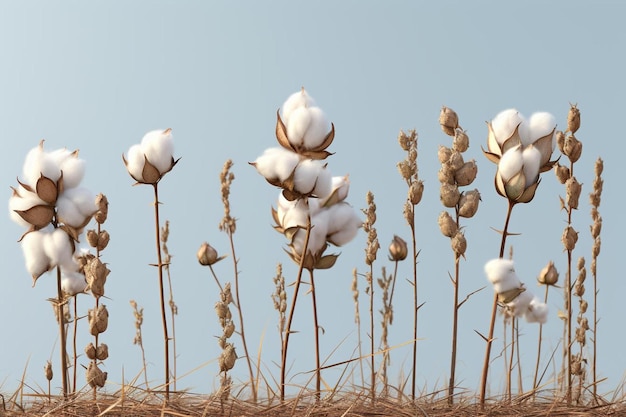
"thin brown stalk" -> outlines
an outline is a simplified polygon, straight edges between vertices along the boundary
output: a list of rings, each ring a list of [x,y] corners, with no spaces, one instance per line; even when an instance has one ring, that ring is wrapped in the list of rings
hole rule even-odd
[[[374,315],[374,295],[373,272],[373,262],[370,266],[370,271],[366,275],[366,279],[368,280],[370,301],[369,305],[370,323],[370,350],[371,358],[370,356],[371,376],[371,392],[370,392],[372,401],[374,401],[376,397],[376,391],[375,387],[376,383],[376,376],[375,359],[374,355],[375,351],[375,344],[374,340],[375,336]]]
[[[77,302],[78,298],[77,294],[73,296],[74,301],[73,304],[73,333],[72,337],[73,351],[73,374],[72,389],[72,393],[76,393],[77,381],[77,362],[78,358],[77,349],[77,330],[78,318],[77,314],[78,314]]]
[[[459,290],[460,268],[460,255],[455,254],[455,277],[453,283],[454,288],[453,303],[453,315],[452,338],[450,374],[448,393],[448,402],[451,406],[454,401],[455,377],[457,354],[458,317],[459,306]]]
[[[60,266],[57,266],[57,306],[59,328],[61,365],[62,389],[63,400],[67,400],[68,396],[68,382],[67,359],[67,353],[66,349],[67,339],[64,320],[64,297],[61,282],[61,270]]]
[[[317,401],[319,401],[321,397],[320,395],[321,391],[321,363],[320,359],[319,338],[319,332],[320,328],[318,322],[317,306],[315,286],[314,278],[314,274],[312,269],[309,270],[310,279],[312,302],[313,311],[314,331],[315,352],[316,360],[316,383],[315,396]]]
[[[177,351],[175,317],[178,313],[178,309],[174,300],[170,266],[172,256],[170,255],[167,243],[169,236],[169,220],[166,220],[165,225],[162,229],[161,239],[162,241],[162,248],[164,256],[164,267],[166,271],[169,294],[168,304],[170,308],[171,320],[171,330],[172,352],[172,387],[174,391],[177,391],[176,383],[177,379]]]
[[[543,323],[540,323],[539,326],[538,338],[537,355],[535,370],[533,382],[533,390],[537,390],[538,386],[538,378],[540,362],[541,355],[543,327]],[[544,304],[545,302],[547,305],[549,289],[549,285],[545,285]]]
[[[489,330],[486,340],[486,348],[481,379],[481,386],[479,402],[484,409],[486,391],[488,379],[488,375],[492,343],[494,339],[493,339],[498,303],[498,295],[494,292]],[[499,257],[503,259],[506,245],[506,239],[508,235],[508,229],[512,211],[515,204],[514,202],[509,201],[504,228],[502,233]]]
[[[286,374],[288,346],[295,309],[298,294],[301,282],[308,245],[310,236],[311,226],[311,220],[309,215],[307,219],[306,231],[304,245],[300,260],[299,266],[294,289],[293,299],[290,307],[286,326],[286,330],[281,355],[281,368],[280,391],[280,395],[281,403],[285,401]]]
[[[155,225],[157,257],[157,264],[160,301],[161,315],[163,331],[164,351],[165,381],[165,397],[166,401],[169,401],[170,388],[170,373],[169,350],[169,338],[165,303],[163,271],[163,266],[161,246],[159,211],[158,183],[153,183],[154,195]]]
[[[416,384],[417,362],[417,348],[418,312],[419,308],[418,301],[417,276],[417,257],[418,255],[416,243],[415,220],[415,215],[414,206],[412,206],[412,212],[413,220],[410,225],[411,229],[412,247],[412,253],[413,277],[412,283],[413,291],[413,339],[412,356],[413,368],[412,375],[412,394],[411,398],[415,401],[416,395]]]

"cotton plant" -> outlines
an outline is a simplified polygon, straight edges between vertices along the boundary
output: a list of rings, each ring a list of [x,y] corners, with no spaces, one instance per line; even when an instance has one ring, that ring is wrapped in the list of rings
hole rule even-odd
[[[538,112],[533,114],[527,119],[517,109],[508,109],[499,113],[488,124],[487,150],[483,150],[484,155],[497,166],[494,182],[497,193],[507,199],[508,206],[504,228],[501,232],[502,236],[499,257],[503,258],[508,234],[508,227],[513,207],[519,203],[528,203],[533,200],[540,182],[541,173],[548,171],[557,163],[551,159],[557,143],[556,120],[552,114],[545,112]],[[498,296],[496,292],[493,300],[490,324],[488,335],[483,337],[487,343],[483,368],[480,398],[480,403],[484,405],[491,348],[498,302]],[[529,297],[525,294],[522,299]]]
[[[67,364],[65,323],[63,322],[65,302],[64,288],[74,291],[82,285],[77,277],[78,265],[75,259],[76,247],[83,230],[97,210],[94,196],[87,188],[80,186],[85,174],[85,161],[79,158],[78,151],[70,151],[64,148],[49,152],[44,149],[44,140],[26,154],[21,177],[17,179],[18,186],[12,189],[12,194],[9,200],[9,210],[11,219],[26,229],[20,240],[27,270],[31,276],[35,285],[38,279],[47,272],[57,269],[57,297],[54,301],[57,307],[61,347],[61,364]],[[64,399],[68,394],[68,383],[67,366],[62,365],[62,387]]]
[[[272,185],[280,188],[276,209],[272,208],[272,215],[276,224],[274,228],[288,239],[288,253],[291,259],[300,266],[294,289],[294,293],[283,339],[281,371],[281,399],[284,400],[287,351],[292,321],[303,270],[308,269],[310,276],[311,293],[313,300],[316,353],[316,387],[318,398],[321,387],[319,345],[319,329],[317,319],[314,270],[331,268],[336,262],[338,254],[325,254],[329,246],[343,246],[355,237],[362,223],[353,207],[346,201],[349,190],[349,176],[332,176],[326,160],[332,153],[327,150],[334,140],[336,130],[323,111],[303,88],[289,97],[278,111],[275,133],[279,146],[265,150],[251,165]]]
[[[171,339],[169,335],[165,307],[164,282],[163,270],[164,265],[161,248],[161,230],[159,222],[159,206],[158,185],[165,175],[172,170],[179,160],[174,158],[174,149],[172,129],[168,128],[163,130],[152,130],[145,134],[139,144],[135,144],[130,147],[126,155],[122,155],[123,162],[130,176],[139,184],[152,185],[154,193],[154,206],[157,255],[158,282],[159,284],[162,324],[164,336],[165,400],[169,400],[170,386],[170,363],[169,344]]]

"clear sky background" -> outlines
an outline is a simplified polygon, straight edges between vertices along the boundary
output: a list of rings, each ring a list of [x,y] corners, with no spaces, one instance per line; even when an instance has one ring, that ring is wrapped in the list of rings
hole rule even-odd
[[[196,263],[195,252],[204,240],[226,255],[228,238],[216,228],[222,217],[218,175],[226,158],[235,161],[231,203],[238,225],[235,241],[240,262],[241,294],[249,346],[255,354],[262,343],[263,374],[279,379],[280,345],[271,297],[276,264],[282,261],[288,283],[295,278],[296,268],[282,250],[287,241],[272,229],[270,209],[279,194],[248,163],[274,145],[275,112],[289,95],[304,86],[337,127],[328,162],[334,175],[351,174],[349,201],[356,209],[364,208],[367,190],[373,191],[378,208],[376,225],[382,247],[375,268],[390,267],[385,249],[395,233],[410,241],[410,232],[401,214],[407,188],[394,166],[405,156],[395,140],[400,129],[418,129],[419,173],[426,186],[423,201],[416,209],[419,256],[419,299],[426,303],[420,311],[417,382],[427,393],[446,385],[449,373],[453,258],[448,239],[439,233],[438,145],[452,142],[439,128],[438,117],[442,104],[455,109],[472,142],[465,159],[476,159],[482,203],[476,217],[464,221],[468,248],[462,267],[461,295],[487,285],[482,265],[498,255],[500,238],[491,228],[502,229],[507,203],[492,186],[495,166],[483,157],[480,147],[486,147],[487,121],[506,108],[514,107],[527,116],[536,111],[551,111],[565,130],[569,103],[579,103],[583,124],[577,135],[585,147],[574,172],[583,186],[580,209],[574,215],[574,227],[581,232],[574,256],[590,259],[589,204],[594,162],[599,155],[605,160],[605,186],[600,211],[604,220],[599,265],[599,377],[606,377],[598,392],[608,393],[620,386],[626,365],[623,349],[623,273],[619,264],[622,255],[621,182],[625,147],[622,135],[626,32],[623,25],[626,8],[621,2],[540,1],[524,2],[253,2],[146,1],[126,2],[81,2],[31,1],[0,4],[0,121],[3,129],[0,174],[7,202],[27,152],[43,138],[47,149],[79,149],[88,166],[83,185],[108,197],[111,209],[106,227],[112,238],[102,257],[112,271],[106,286],[111,323],[100,339],[109,345],[110,357],[103,365],[109,376],[109,393],[141,371],[141,350],[132,344],[135,329],[129,300],[134,299],[145,308],[144,334],[149,376],[154,386],[162,381],[162,347],[156,270],[148,265],[155,262],[151,187],[133,186],[120,157],[150,129],[173,128],[176,157],[183,158],[160,184],[161,218],[171,220],[170,250],[174,257],[171,269],[179,314],[176,319],[179,375],[201,367],[178,381],[178,388],[207,394],[219,386],[216,337],[221,332],[213,308],[219,294],[209,270]],[[0,296],[0,391],[12,392],[27,365],[26,382],[35,388],[46,386],[42,367],[50,357],[55,365],[54,386],[59,387],[57,327],[47,298],[56,296],[54,275],[44,275],[33,289],[17,241],[24,230],[0,215],[0,250],[3,275]],[[518,272],[531,291],[542,294],[534,278],[550,259],[564,278],[566,259],[560,239],[567,215],[559,210],[559,195],[566,193],[552,172],[545,173],[534,201],[514,208],[510,229],[523,235],[510,238]],[[343,249],[335,268],[316,273],[320,310],[322,355],[330,364],[354,357],[358,342],[350,287],[353,267],[365,273],[363,231]],[[490,287],[473,296],[460,310],[458,383],[472,392],[478,389],[485,343],[473,330],[487,333],[492,296]],[[293,383],[304,384],[314,366],[310,297],[301,294],[289,358]],[[401,264],[394,303],[395,317],[389,340],[392,346],[412,338],[410,263]],[[556,314],[563,302],[560,291],[550,293],[550,317],[544,331],[546,352],[557,347],[563,327]],[[521,322],[523,373],[532,376],[538,326]],[[395,384],[411,363],[409,345],[393,351],[390,381]],[[491,379],[493,392],[502,392],[504,377],[502,361],[495,361]],[[231,258],[215,265],[222,282],[233,280]],[[236,380],[247,380],[247,368],[241,359],[232,372]],[[335,385],[340,369],[323,372],[328,384]],[[83,322],[78,349],[92,340]],[[79,298],[82,312],[93,304],[91,296]],[[500,351],[502,325],[498,325],[494,356]],[[591,277],[588,273],[586,297],[591,297]],[[239,340],[234,338],[239,355],[244,354]]]

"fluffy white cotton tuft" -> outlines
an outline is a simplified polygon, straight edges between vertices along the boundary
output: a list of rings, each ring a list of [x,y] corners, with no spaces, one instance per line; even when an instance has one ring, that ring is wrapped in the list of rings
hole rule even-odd
[[[145,134],[141,142],[141,150],[151,164],[154,165],[161,174],[166,172],[171,168],[174,150],[173,140],[170,128],[165,130],[154,130]]]
[[[515,271],[514,262],[507,259],[497,258],[490,261],[485,264],[485,272],[489,281],[493,284],[495,292],[500,293],[516,288],[518,288],[522,285]]]
[[[506,151],[502,156],[498,164],[498,170],[501,177],[504,181],[508,181],[522,169],[524,163],[523,156],[522,147],[518,145]]]
[[[297,165],[294,176],[294,187],[296,191],[303,195],[312,194],[320,198],[324,198],[330,193],[331,185],[331,176],[330,172],[326,167],[326,162],[318,160],[304,159]]]
[[[533,141],[545,136],[551,133],[555,130],[556,126],[556,121],[555,117],[551,114],[547,112],[539,112],[532,114],[528,122],[530,131],[530,136]]]
[[[525,315],[525,319],[530,323],[534,323],[537,322],[542,324],[546,323],[548,316],[549,309],[547,305],[539,300],[536,296],[530,303],[527,311]]]
[[[324,112],[318,107],[312,107],[308,109],[310,121],[308,128],[304,134],[303,139],[303,144],[306,149],[313,149],[321,145],[331,129],[331,126]]]
[[[315,216],[311,220],[312,225],[307,250],[308,253],[316,253],[325,248],[326,246],[326,239],[328,228],[328,214],[326,210],[322,210]],[[302,254],[304,247],[306,232],[306,228],[297,231],[293,238],[291,243],[297,254]]]
[[[304,146],[304,137],[311,124],[311,115],[309,109],[304,107],[294,108],[286,123],[287,136],[290,143],[295,146]]]
[[[524,186],[528,187],[537,181],[539,176],[539,171],[541,163],[541,152],[537,148],[532,145],[528,145],[523,151],[523,168],[526,181]]]
[[[281,147],[272,148],[266,149],[263,154],[254,161],[254,166],[261,175],[268,180],[278,180],[283,181],[290,177],[301,158],[295,153]]]
[[[44,234],[43,245],[45,253],[50,260],[51,266],[64,266],[75,265],[73,258],[73,247],[69,235],[62,229],[54,229],[51,233]],[[74,270],[73,266],[71,269]]]
[[[51,262],[44,249],[44,240],[48,233],[41,231],[35,231],[26,234],[21,240],[21,244],[25,259],[26,267],[27,270],[33,278],[37,278],[52,268]]]
[[[534,297],[534,295],[528,291],[523,291],[513,300],[507,304],[508,309],[517,317],[520,317],[526,314],[530,304]]]
[[[95,197],[91,191],[83,187],[78,187],[65,190],[63,194],[64,197],[70,199],[74,204],[78,210],[85,218],[91,216],[97,211],[97,207],[95,203]]]
[[[334,204],[327,209],[329,216],[328,234],[327,238],[329,242],[337,246],[341,246],[346,244],[352,240],[356,235],[363,222],[362,221],[355,210],[347,203],[343,202],[343,203]]]
[[[127,169],[132,177],[137,180],[143,180],[143,170],[145,163],[145,157],[143,153],[139,144],[135,144],[130,147],[127,154]]]
[[[20,185],[12,195],[9,199],[9,208],[10,218],[17,224],[30,229],[31,225],[22,218],[16,211],[24,211],[38,205],[46,205],[35,193],[28,191]]]
[[[285,124],[287,123],[292,114],[295,109],[305,107],[311,107],[315,106],[315,102],[313,98],[309,96],[305,89],[299,91],[290,95],[284,103],[282,107],[282,119]]]
[[[64,293],[70,296],[85,292],[87,288],[87,283],[85,279],[84,275],[78,272],[70,271],[62,271],[61,287]]]
[[[65,188],[74,188],[79,186],[85,174],[85,169],[86,165],[84,160],[81,159],[76,156],[71,156],[64,159],[60,165],[60,168],[63,173],[63,183]]]
[[[491,126],[496,138],[498,145],[503,145],[504,141],[511,137],[517,127],[521,124],[523,124],[524,118],[516,109],[507,109],[496,115],[491,122]]]

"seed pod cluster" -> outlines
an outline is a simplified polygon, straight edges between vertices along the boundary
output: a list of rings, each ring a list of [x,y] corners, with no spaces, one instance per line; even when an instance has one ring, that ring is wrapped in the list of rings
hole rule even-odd
[[[236,356],[234,344],[227,340],[234,334],[235,329],[235,325],[232,319],[232,314],[229,306],[233,301],[230,283],[227,283],[221,291],[220,294],[220,299],[215,305],[215,311],[222,329],[222,334],[218,339],[218,343],[222,351],[219,360],[220,371],[225,373],[234,367],[237,356]]]

